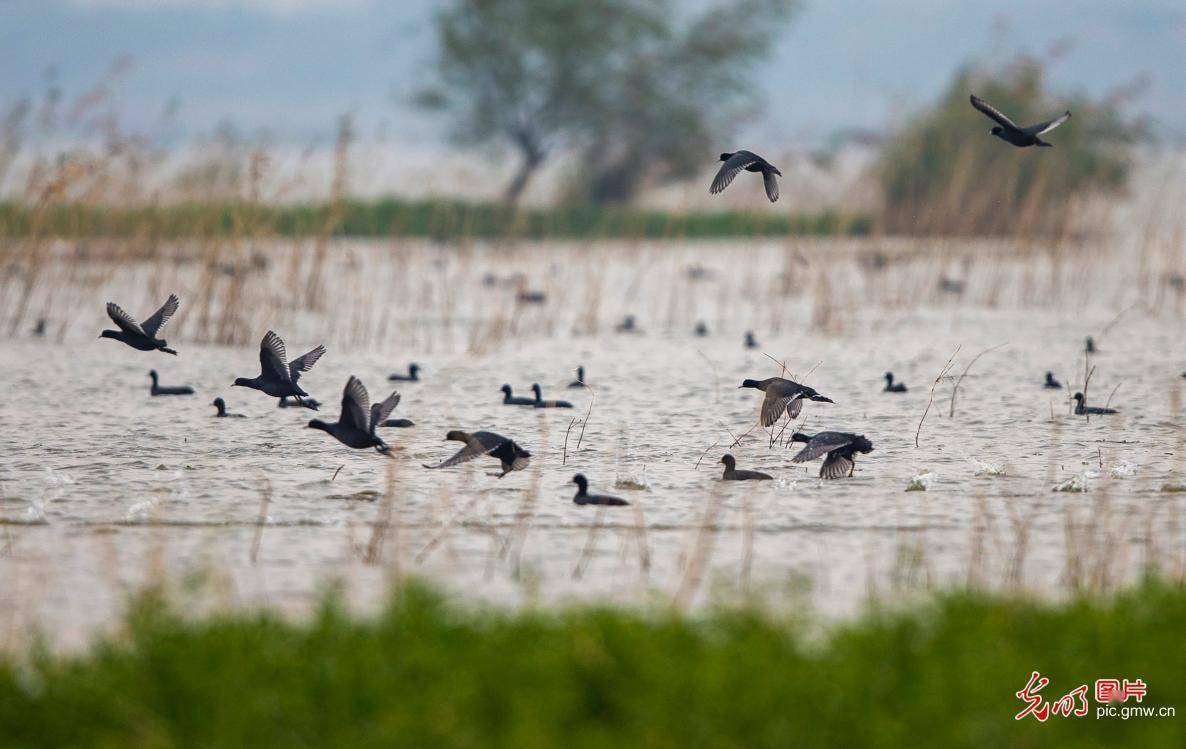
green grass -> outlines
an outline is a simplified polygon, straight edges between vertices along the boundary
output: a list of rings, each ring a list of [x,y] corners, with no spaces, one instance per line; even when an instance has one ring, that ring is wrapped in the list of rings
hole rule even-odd
[[[517,237],[532,238],[682,238],[701,239],[797,235],[865,235],[873,228],[870,217],[846,216],[832,212],[813,214],[764,214],[733,212],[681,213],[589,206],[513,210],[498,204],[383,199],[373,201],[347,200],[334,207],[327,204],[268,205],[245,203],[178,204],[136,207],[108,207],[60,203],[38,211],[16,203],[0,204],[0,236],[50,235],[63,237],[176,238],[247,235],[314,236],[326,233],[348,237],[423,237],[439,239]]]
[[[1186,707],[1186,653],[1180,638],[1186,615],[1186,589],[1152,582],[1107,600],[1085,599],[1058,605],[956,593],[909,611],[871,611],[855,621],[821,627],[752,609],[720,608],[692,618],[665,612],[583,608],[518,612],[458,607],[417,584],[400,590],[379,617],[348,616],[331,599],[309,620],[293,623],[266,613],[238,613],[191,620],[153,594],[139,597],[129,611],[124,632],[76,656],[38,654],[0,660],[0,746],[110,746],[709,747],[876,746],[997,747],[1186,746],[1185,718],[1098,719],[1089,717],[1013,721],[1021,704],[1014,695],[1035,668],[1052,679],[1043,694],[1052,698],[1099,677],[1142,678],[1149,686],[1143,705]]]

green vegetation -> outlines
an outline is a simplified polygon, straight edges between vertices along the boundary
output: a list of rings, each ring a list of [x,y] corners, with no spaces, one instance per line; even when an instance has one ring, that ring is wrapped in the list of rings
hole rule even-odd
[[[1149,687],[1142,705],[1186,708],[1186,656],[1178,629],[1186,618],[1186,589],[1152,581],[1108,599],[1082,598],[1062,605],[962,593],[941,595],[930,605],[906,611],[872,610],[854,622],[818,628],[802,617],[783,617],[750,608],[719,608],[698,616],[599,608],[514,611],[460,609],[416,584],[402,588],[373,620],[350,617],[331,599],[310,621],[291,623],[269,614],[232,613],[194,620],[183,616],[156,595],[144,595],[131,607],[124,632],[77,656],[39,654],[0,661],[0,746],[76,746],[743,747],[840,746],[1180,747],[1186,745],[1185,717],[1095,718],[1093,694],[1088,717],[1013,720],[1022,703],[1014,696],[1035,669],[1052,680],[1041,695],[1051,700],[1100,677],[1141,678]]]
[[[176,238],[235,236],[269,236],[425,237],[439,239],[519,237],[532,239],[671,238],[713,239],[718,238],[798,235],[867,235],[873,222],[867,216],[844,216],[830,211],[812,215],[762,214],[734,212],[680,213],[597,206],[515,209],[503,205],[438,201],[411,202],[389,199],[373,201],[344,200],[334,204],[270,205],[242,203],[199,203],[127,208],[74,204],[54,204],[39,210],[16,204],[0,204],[0,236],[22,236]]]
[[[1144,134],[1141,126],[1123,119],[1114,102],[1094,102],[1082,96],[1054,96],[1043,89],[1043,70],[1036,61],[1023,59],[1008,70],[982,74],[970,69],[958,72],[936,105],[903,127],[900,136],[885,147],[880,166],[885,228],[890,232],[904,234],[1006,235],[1063,234],[1074,227],[1075,211],[1085,196],[1124,188],[1130,165],[1130,146]],[[969,105],[969,93],[978,94],[1023,126],[1046,121],[1069,109],[1073,118],[1046,137],[1056,147],[1017,149],[988,134],[994,123]]]

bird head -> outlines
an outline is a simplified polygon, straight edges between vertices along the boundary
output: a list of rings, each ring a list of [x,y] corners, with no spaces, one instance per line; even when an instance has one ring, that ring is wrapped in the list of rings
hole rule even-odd
[[[531,389],[534,393],[536,397],[536,400],[540,400],[542,397],[542,391],[541,387],[538,383],[534,383],[531,387]]]
[[[1082,392],[1078,392],[1074,394],[1073,398],[1077,401],[1081,402],[1084,400],[1084,396]]]
[[[726,453],[718,462],[724,464],[728,469],[732,470],[734,467],[736,462],[734,457],[730,454]]]
[[[739,388],[752,388],[761,389],[761,382],[751,379],[745,379]]]
[[[115,331],[111,330],[103,330],[98,338],[117,338],[119,334]]]
[[[801,432],[794,432],[790,438],[792,442],[802,442],[806,443],[811,441],[812,436]]]
[[[807,397],[813,401],[819,402],[834,403],[832,399],[817,393],[813,393]]]
[[[999,126],[995,126],[990,129],[990,134],[999,137],[1003,132],[1003,128]]]
[[[873,451],[874,449],[872,442],[862,435],[859,435],[854,441],[854,446],[857,451],[863,454],[867,454]]]
[[[447,434],[445,438],[446,441],[451,441],[468,442],[469,435],[463,431],[459,430],[450,430]]]
[[[512,393],[512,389],[509,384],[505,384],[501,386],[500,391],[509,398]]]
[[[234,380],[231,386],[247,386],[249,381],[248,378],[239,377]]]
[[[409,372],[414,378],[420,369],[419,365],[415,363],[411,363],[409,367]]]
[[[319,419],[313,419],[306,424],[307,428],[311,428],[318,429],[324,431],[329,432],[329,425],[325,422]]]
[[[571,482],[577,484],[578,488],[582,493],[586,490],[587,486],[587,481],[586,477],[582,474],[578,473],[572,478]]]
[[[211,405],[215,406],[221,410],[225,408],[225,402],[220,396],[213,401]]]
[[[154,369],[149,371],[149,375],[151,379],[155,382],[158,380],[158,375],[157,371]]]

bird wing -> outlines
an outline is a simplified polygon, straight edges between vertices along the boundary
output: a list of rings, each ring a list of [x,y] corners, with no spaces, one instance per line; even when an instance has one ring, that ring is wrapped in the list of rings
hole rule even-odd
[[[717,194],[724,190],[743,169],[759,161],[759,157],[751,152],[742,150],[735,153],[722,164],[710,187],[710,194]]]
[[[426,466],[430,468],[441,468],[454,466],[490,454],[509,441],[505,437],[489,432],[479,432],[470,435],[470,438],[464,447],[451,457],[434,466]]]
[[[364,432],[369,432],[368,415],[370,411],[369,395],[365,387],[357,377],[352,375],[343,390],[342,407],[339,422],[345,426],[349,426]]]
[[[397,391],[393,391],[386,399],[381,402],[373,404],[370,409],[371,415],[370,425],[373,431],[384,422],[395,408],[399,402],[401,397]]]
[[[292,379],[287,362],[286,346],[277,334],[270,330],[268,330],[261,342],[260,351],[260,358],[262,377],[274,377],[282,381],[291,381]]]
[[[815,435],[803,450],[802,450],[792,458],[792,462],[799,463],[816,459],[828,453],[852,443],[853,435],[835,432],[822,432]]]
[[[763,169],[763,175],[764,187],[769,200],[773,203],[777,201],[779,197],[779,186],[775,174],[770,169]]]
[[[155,338],[158,332],[171,318],[175,314],[179,307],[179,298],[175,295],[171,293],[167,300],[161,308],[156,311],[153,315],[143,322],[142,327],[143,331],[149,336]]]
[[[854,464],[852,459],[846,456],[838,455],[830,456],[823,462],[820,472],[820,478],[827,479],[834,479],[846,476],[852,471]]]
[[[317,347],[297,358],[288,364],[288,369],[291,381],[294,383],[298,381],[301,372],[309,371],[313,366],[326,352],[324,345],[318,345]]]
[[[976,96],[971,94],[970,98],[971,104],[977,109],[1004,127],[1011,130],[1019,131],[1020,129],[1013,121],[993,106]]]
[[[800,393],[795,392],[780,394],[772,387],[767,390],[761,409],[761,423],[763,427],[769,427],[778,421],[784,412],[789,412],[792,419],[797,417],[801,407]]]
[[[1040,135],[1051,131],[1058,127],[1065,122],[1071,117],[1071,113],[1068,111],[1059,117],[1042,123],[1025,128],[1024,132],[1033,135]]]
[[[112,302],[108,302],[106,306],[107,313],[116,325],[124,331],[128,333],[140,335],[146,335],[141,325],[116,304]]]

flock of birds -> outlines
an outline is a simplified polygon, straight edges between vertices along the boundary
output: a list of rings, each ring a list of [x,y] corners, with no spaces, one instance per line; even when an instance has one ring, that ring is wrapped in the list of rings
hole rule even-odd
[[[311,419],[306,427],[325,432],[351,449],[370,449],[390,456],[391,447],[379,436],[379,428],[414,426],[408,419],[388,419],[402,397],[397,390],[373,405],[364,383],[352,374],[345,384],[338,421]],[[260,374],[255,377],[237,377],[232,385],[253,389],[275,398],[281,407],[297,406],[319,411],[320,404],[299,385],[302,374],[308,372],[327,351],[323,344],[289,361],[284,341],[273,331],[267,331],[260,344]],[[794,464],[823,459],[819,474],[822,480],[853,476],[856,455],[873,452],[873,443],[862,434],[826,430],[812,435],[794,431],[789,443],[805,445],[791,460]],[[508,437],[493,432],[450,430],[444,439],[463,443],[463,447],[448,458],[425,469],[450,468],[485,456],[500,461],[499,478],[527,467],[532,454]],[[162,307],[140,323],[113,302],[107,304],[107,313],[118,329],[102,331],[100,337],[114,339],[140,351],[157,351],[177,355],[158,334],[180,307],[179,297],[171,294]],[[797,418],[805,401],[835,402],[806,385],[780,376],[761,380],[745,379],[740,386],[764,392],[760,410],[760,425],[771,428],[785,416],[790,420]],[[711,194],[722,192],[741,171],[762,174],[766,195],[772,203],[780,197],[777,179],[781,171],[753,152],[743,150],[719,155],[723,164],[710,185]],[[991,134],[1017,147],[1051,147],[1039,137],[1059,126],[1071,116],[1069,111],[1056,119],[1022,128],[994,107],[973,95],[970,103],[997,123]],[[501,387],[504,405],[538,408],[573,408],[569,401],[544,399],[539,383],[532,385],[533,398],[516,396],[508,383]],[[578,486],[573,502],[582,505],[628,505],[622,498],[589,493],[587,477],[577,473],[571,481]],[[719,462],[724,465],[724,481],[771,480],[770,474],[737,468],[734,456],[726,453]],[[157,371],[151,370],[151,396],[193,395],[193,388],[160,386]],[[1083,393],[1075,393],[1076,414],[1109,414],[1116,410],[1086,406]],[[411,364],[407,374],[391,374],[390,381],[419,382],[419,365]],[[886,371],[884,392],[903,393],[908,389]],[[243,417],[228,411],[222,397],[213,400],[217,417]],[[619,332],[637,332],[634,316],[628,316],[616,327]],[[586,387],[584,367],[577,367],[577,378],[569,388]],[[1062,388],[1051,372],[1046,372],[1045,388]],[[759,346],[752,332],[745,333],[746,348]],[[707,326],[699,322],[694,333],[707,336]],[[1092,340],[1087,340],[1088,351],[1094,348]]]

